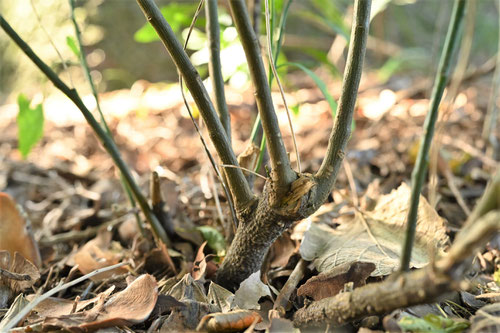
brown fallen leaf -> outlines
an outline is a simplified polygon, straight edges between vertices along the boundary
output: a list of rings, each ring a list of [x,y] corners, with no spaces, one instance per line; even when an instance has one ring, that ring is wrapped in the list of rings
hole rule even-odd
[[[0,250],[7,250],[13,258],[15,251],[20,253],[23,257],[31,262],[37,267],[41,267],[41,259],[38,247],[33,237],[29,220],[25,219],[17,208],[14,200],[6,193],[0,192]]]
[[[231,312],[225,313],[215,313],[209,314],[203,317],[196,329],[198,331],[202,330],[210,332],[234,332],[241,331],[247,328],[254,323],[262,322],[262,317],[256,312],[248,310],[236,310]]]
[[[336,295],[344,289],[344,285],[349,282],[353,282],[353,287],[355,288],[366,284],[366,280],[375,269],[375,264],[363,262],[351,262],[336,267],[330,270],[321,273],[311,278],[297,290],[297,296],[307,296],[312,298],[316,301],[328,297]]]
[[[11,260],[11,254],[3,249],[0,253],[0,270],[2,274],[0,274],[0,284],[9,288],[13,294],[31,287],[40,277],[40,273],[35,265],[24,258],[19,252],[15,252],[14,260]]]
[[[93,239],[89,241],[83,246],[78,251],[73,257],[71,263],[78,265],[78,269],[84,274],[87,274],[97,269],[119,263],[124,258],[123,250],[119,244],[120,243],[112,242],[112,232],[104,230]],[[122,266],[110,271],[104,272],[91,278],[94,281],[99,281],[110,277],[114,275],[118,275],[126,273],[128,271],[127,266]]]
[[[191,272],[191,276],[192,276],[194,280],[204,280],[205,273],[207,266],[206,257],[204,253],[204,249],[207,243],[206,241],[199,247]]]
[[[44,322],[44,329],[57,328],[62,328],[74,332],[80,332],[93,331],[102,328],[117,326],[128,326],[140,323],[146,320],[149,316],[154,308],[158,298],[158,288],[156,280],[152,275],[144,274],[135,279],[126,289],[111,296],[103,294],[100,294],[95,306],[92,309],[68,315],[63,315],[56,317],[47,317]]]

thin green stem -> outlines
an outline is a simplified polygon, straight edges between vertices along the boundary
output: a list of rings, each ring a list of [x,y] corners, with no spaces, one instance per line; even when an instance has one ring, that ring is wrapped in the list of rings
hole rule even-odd
[[[430,103],[430,109],[426,117],[424,125],[424,135],[422,139],[417,157],[417,161],[412,173],[412,184],[410,204],[407,220],[407,227],[406,236],[401,259],[401,271],[408,271],[410,267],[410,262],[413,244],[415,237],[419,199],[422,187],[425,179],[429,157],[429,151],[432,141],[435,125],[438,115],[439,107],[441,99],[449,78],[454,47],[460,42],[459,34],[460,27],[464,14],[466,0],[456,0],[454,6],[445,42],[438,67]]]
[[[290,129],[294,148],[296,156],[297,162],[297,168],[299,173],[301,173],[300,155],[298,151],[297,143],[290,112],[288,106],[282,85],[278,74],[276,69],[275,60],[276,58],[273,57],[272,36],[270,22],[269,4],[269,0],[265,0],[266,31],[268,38],[267,40],[268,44],[268,54],[271,71],[276,79],[284,105],[288,119]],[[275,10],[273,10],[273,17],[275,14]]]
[[[260,53],[260,49],[257,37],[251,25],[246,6],[244,0],[231,0],[230,4],[235,24],[246,55],[251,77],[255,88],[255,94],[259,112],[264,132],[267,138],[269,155],[272,169],[271,176],[273,180],[277,185],[278,196],[284,192],[288,191],[288,187],[296,178],[296,173],[292,170],[282,138],[277,117],[274,108],[267,76]]]
[[[494,72],[492,85],[493,89],[490,98],[483,126],[482,136],[486,143],[490,145],[493,151],[493,157],[496,158],[495,154],[498,154],[498,143],[496,138],[494,134],[497,129],[498,117],[498,109],[497,102],[498,92],[500,85],[500,0],[497,3],[497,7],[499,16],[498,20],[498,26],[499,30],[495,72]]]
[[[80,59],[80,63],[86,78],[89,84],[92,93],[96,101],[97,108],[100,118],[102,127],[104,128],[110,140],[114,140],[101,108],[98,95],[97,90],[94,83],[90,73],[90,69],[84,52],[82,40],[81,36],[81,32],[74,13],[75,7],[74,0],[68,0],[70,7],[71,19],[74,26],[77,42],[79,49]],[[132,208],[136,208],[136,203],[131,190],[128,186],[122,174],[120,172],[120,180],[125,193]],[[145,235],[144,229],[141,221],[139,217],[138,213],[134,213],[138,227],[140,231],[143,236]]]
[[[226,102],[223,77],[222,75],[220,55],[220,31],[218,19],[217,0],[207,0],[205,7],[206,13],[206,29],[209,42],[210,55],[209,66],[209,72],[212,84],[215,94],[215,98],[216,110],[228,137],[229,141],[231,141],[231,129],[230,116]]]
[[[325,158],[315,176],[318,183],[316,194],[315,205],[321,205],[331,191],[344,157],[346,146],[351,134],[351,127],[363,65],[366,48],[370,16],[371,0],[356,0],[354,7],[354,16],[351,30],[351,34],[346,66],[344,73],[341,96],[339,100],[338,109],[330,137]]]
[[[121,157],[118,149],[114,142],[112,141],[87,108],[81,99],[76,90],[68,87],[47,64],[40,59],[23,39],[18,35],[0,14],[0,26],[7,34],[31,60],[59,90],[65,94],[80,110],[102,144],[113,160],[125,179],[147,220],[150,224],[157,237],[169,247],[171,243],[163,228],[149,206],[145,198],[142,194],[140,189],[136,183],[128,167]]]
[[[212,103],[199,74],[189,59],[181,44],[176,38],[174,33],[153,0],[137,0],[148,21],[154,28],[175,63],[195,101],[206,125],[212,142],[216,149],[223,164],[239,166],[236,157]],[[235,202],[236,210],[246,207],[255,198],[247,182],[241,169],[237,168],[226,169],[228,184]]]

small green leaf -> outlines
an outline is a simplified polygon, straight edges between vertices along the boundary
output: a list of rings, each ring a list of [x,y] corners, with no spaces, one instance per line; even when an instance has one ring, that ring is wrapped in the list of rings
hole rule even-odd
[[[295,116],[299,115],[300,111],[300,106],[301,105],[297,104],[290,107],[290,108]]]
[[[67,45],[75,55],[79,58],[80,58],[80,51],[75,40],[72,36],[67,36],[66,39],[66,43]]]
[[[218,256],[221,256],[225,255],[226,249],[226,245],[224,237],[221,233],[214,228],[209,226],[202,226],[195,228],[200,231],[203,237],[207,242],[208,246],[217,253]]]
[[[26,158],[33,147],[42,137],[43,133],[44,119],[42,103],[31,109],[30,106],[30,102],[24,94],[20,94],[18,97],[19,112],[17,117],[18,133],[18,146],[23,158]]]

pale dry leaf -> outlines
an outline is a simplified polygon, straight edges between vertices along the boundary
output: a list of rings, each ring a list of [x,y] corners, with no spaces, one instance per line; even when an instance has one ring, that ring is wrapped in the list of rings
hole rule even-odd
[[[410,195],[410,189],[406,184],[402,184],[397,190],[393,190],[390,194],[380,197],[374,211],[355,214],[353,218],[342,222],[338,228],[334,229],[326,225],[318,223],[311,223],[305,235],[300,248],[300,254],[304,260],[313,261],[317,271],[322,272],[352,261],[371,262],[377,266],[370,276],[382,276],[390,274],[399,267],[401,249],[404,242],[406,229],[405,223],[408,211]],[[411,267],[419,268],[425,266],[435,254],[441,252],[449,241],[446,230],[444,221],[421,195],[419,206],[415,241],[411,259]]]
[[[235,297],[234,301],[237,306],[241,309],[251,310],[254,309],[260,309],[260,306],[258,302],[261,297],[267,296],[271,296],[271,292],[268,286],[261,281],[260,276],[260,270],[251,275],[241,283],[239,288],[235,293]]]
[[[224,288],[213,282],[210,282],[209,288],[207,296],[209,303],[214,305],[218,307],[220,312],[227,312],[231,310],[233,306],[234,300],[234,294],[228,290]]]

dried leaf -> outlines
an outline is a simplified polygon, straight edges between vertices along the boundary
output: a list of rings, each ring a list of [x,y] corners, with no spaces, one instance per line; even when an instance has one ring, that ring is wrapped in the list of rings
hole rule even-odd
[[[218,306],[220,312],[228,312],[232,309],[235,295],[233,293],[226,289],[211,281],[209,288],[207,296],[209,303]]]
[[[52,327],[57,327],[72,331],[93,331],[99,328],[118,326],[126,326],[140,323],[146,320],[154,308],[158,297],[158,289],[156,280],[152,275],[144,274],[135,279],[126,289],[108,298],[108,295],[100,294],[96,305],[90,310],[68,315],[64,315],[57,317],[48,317],[44,322],[44,329],[48,329]]]
[[[39,268],[41,265],[41,259],[38,247],[33,237],[29,221],[23,218],[19,210],[17,209],[15,201],[6,193],[0,193],[0,250],[7,250],[13,258],[15,251],[17,251],[25,258],[34,264]]]
[[[111,231],[104,231],[99,233],[96,237],[88,242],[83,246],[79,250],[73,257],[74,264],[78,264],[78,268],[83,274],[87,274],[97,269],[119,263],[123,258],[123,250],[119,244],[119,243],[111,243],[112,235]],[[91,278],[94,281],[99,281],[115,275],[125,274],[128,270],[126,266],[122,266],[110,271],[104,272]]]
[[[321,272],[351,261],[355,258],[359,261],[375,263],[376,269],[370,276],[381,276],[390,274],[399,266],[401,247],[405,238],[405,225],[410,195],[410,189],[406,184],[402,184],[399,188],[380,198],[374,210],[370,212],[358,213],[349,221],[345,221],[336,229],[317,223],[311,223],[309,228],[305,235],[300,248],[300,253],[303,259],[310,261],[314,260],[315,267]],[[425,266],[434,254],[442,250],[449,240],[447,236],[444,222],[422,196],[419,205],[415,242],[411,260],[411,266],[418,268]]]
[[[24,258],[19,252],[15,252],[14,259],[11,263],[11,257],[9,252],[5,251],[0,251],[0,269],[19,276],[19,278],[13,279],[6,273],[0,275],[0,284],[10,289],[13,294],[31,287],[40,277],[40,273],[36,267],[29,261]]]
[[[336,295],[344,289],[344,285],[349,282],[353,282],[353,287],[355,288],[366,284],[366,280],[375,269],[375,265],[372,263],[358,262],[351,262],[336,267],[328,271],[323,272],[318,275],[311,278],[297,290],[297,295],[302,296],[308,296],[317,301],[318,300]]]
[[[253,311],[245,310],[236,310],[231,312],[225,313],[214,313],[204,316],[196,329],[197,331],[204,330],[210,332],[234,332],[241,331],[245,329],[251,325],[256,322],[261,322],[262,320],[261,316],[257,313]]]
[[[267,296],[271,296],[271,292],[268,286],[263,283],[260,278],[260,270],[251,275],[241,283],[239,289],[235,293],[235,304],[241,309],[245,309],[249,310],[256,309],[260,309],[260,306],[258,302],[261,297]]]
[[[206,258],[204,254],[204,249],[207,243],[207,241],[205,241],[200,247],[198,250],[191,273],[192,276],[194,280],[204,280],[205,273],[207,266]]]

